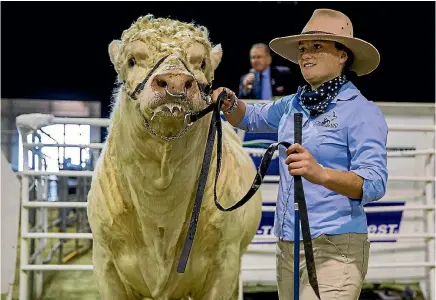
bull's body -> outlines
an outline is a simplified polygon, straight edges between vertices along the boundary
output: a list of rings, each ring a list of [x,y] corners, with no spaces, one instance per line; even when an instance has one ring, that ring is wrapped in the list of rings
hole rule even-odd
[[[180,274],[176,271],[187,232],[198,183],[210,120],[210,114],[197,122],[180,138],[167,142],[153,135],[142,127],[137,108],[121,89],[111,117],[112,122],[106,144],[99,159],[88,198],[88,216],[94,238],[93,260],[95,273],[103,300],[152,299],[160,300],[185,299],[189,297],[196,300],[237,299],[241,257],[255,234],[260,220],[262,203],[260,193],[256,193],[248,203],[233,212],[221,212],[215,206],[213,198],[213,188],[216,166],[216,150],[213,155],[194,241],[185,273]],[[252,160],[242,147],[239,139],[231,127],[225,122],[223,130],[223,155],[220,176],[217,185],[217,193],[220,203],[225,207],[231,206],[249,190],[256,171]],[[170,124],[166,118],[159,123],[162,128]]]

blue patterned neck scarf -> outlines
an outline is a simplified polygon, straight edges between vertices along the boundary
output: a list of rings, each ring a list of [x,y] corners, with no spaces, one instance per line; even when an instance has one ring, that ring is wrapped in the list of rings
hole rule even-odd
[[[341,75],[324,83],[315,90],[311,90],[310,86],[308,85],[303,86],[300,98],[302,106],[303,106],[309,110],[312,116],[317,116],[325,112],[325,110],[328,105],[338,94],[343,84],[344,84],[348,81],[345,75]]]

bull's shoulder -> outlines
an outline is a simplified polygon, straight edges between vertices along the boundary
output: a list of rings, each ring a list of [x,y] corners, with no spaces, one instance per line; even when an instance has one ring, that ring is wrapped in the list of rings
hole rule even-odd
[[[128,201],[129,197],[129,192],[127,186],[122,181],[122,173],[117,168],[115,163],[110,160],[110,158],[104,157],[95,172],[88,195],[88,218],[91,218],[90,222],[102,223],[107,225],[114,224],[117,219],[120,216],[125,214],[132,210],[132,204]]]
[[[131,243],[131,237],[134,232],[136,236],[139,228],[135,218],[136,214],[131,206],[127,205],[128,202],[122,197],[120,191],[114,189],[101,182],[106,182],[96,174],[96,180],[90,190],[88,197],[88,219],[93,235],[94,241],[97,241],[103,245],[106,245],[111,252],[118,253],[125,246]]]

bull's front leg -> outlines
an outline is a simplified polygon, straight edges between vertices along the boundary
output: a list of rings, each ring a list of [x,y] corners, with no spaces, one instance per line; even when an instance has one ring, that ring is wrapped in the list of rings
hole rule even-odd
[[[94,275],[96,279],[99,290],[100,295],[102,300],[130,300],[130,299],[123,284],[113,263],[109,256],[104,249],[98,242],[94,242],[93,247],[93,255]]]
[[[239,245],[230,245],[220,252],[216,259],[217,261],[215,269],[211,269],[209,274],[208,274],[206,283],[203,289],[203,293],[194,298],[194,300],[237,300],[238,298],[239,285],[240,267],[241,266],[240,251]]]

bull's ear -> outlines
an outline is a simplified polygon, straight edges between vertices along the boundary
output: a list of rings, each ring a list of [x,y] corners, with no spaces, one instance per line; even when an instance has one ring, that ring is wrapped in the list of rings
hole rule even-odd
[[[211,51],[210,54],[212,67],[214,71],[215,71],[221,61],[223,53],[222,49],[221,44],[217,44]]]
[[[115,66],[117,65],[118,57],[119,55],[121,42],[118,40],[113,40],[109,45],[109,53],[110,59],[113,65]]]

